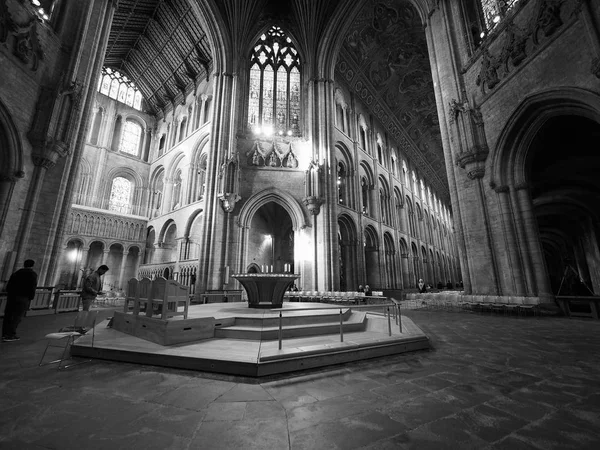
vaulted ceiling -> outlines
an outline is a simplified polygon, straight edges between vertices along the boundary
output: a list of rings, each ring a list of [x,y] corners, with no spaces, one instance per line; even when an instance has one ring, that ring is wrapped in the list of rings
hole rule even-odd
[[[206,35],[193,15],[188,0],[120,0],[113,19],[105,59],[105,66],[118,70],[129,77],[135,84],[143,95],[147,110],[153,114],[182,102],[184,98],[196,84],[200,77],[206,77],[210,70],[212,59]]]
[[[351,25],[336,65],[337,77],[349,86],[384,126],[386,131],[398,144],[400,149],[418,168],[443,200],[449,203],[449,192],[440,135],[425,33],[419,16],[409,0],[381,0],[377,2],[367,2]],[[212,68],[212,58],[206,35],[192,12],[189,0],[120,0],[114,17],[106,53],[105,66],[115,69],[128,76],[140,90],[146,103],[146,109],[152,114],[163,113],[181,103],[202,77],[207,77]],[[301,20],[294,20],[294,16],[305,15],[315,8],[299,0],[290,3],[277,0],[255,0],[256,4],[261,3],[259,25],[266,20],[280,20],[282,24],[294,28]],[[224,18],[239,6],[237,0],[219,2]],[[317,11],[321,23],[326,22],[337,2],[332,1],[326,6],[327,14],[323,17],[322,4]]]
[[[336,67],[336,72],[341,80],[348,84],[353,92],[382,123],[390,137],[398,143],[401,151],[409,157],[445,201],[449,203],[449,192],[427,45],[424,28],[417,12],[409,0],[382,0],[377,2],[367,2],[353,22],[345,39]]]

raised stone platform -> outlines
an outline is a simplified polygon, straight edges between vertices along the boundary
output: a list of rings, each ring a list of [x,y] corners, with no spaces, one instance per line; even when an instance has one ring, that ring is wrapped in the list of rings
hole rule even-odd
[[[282,330],[283,337],[282,348],[279,350],[279,313],[275,311],[249,308],[242,304],[217,303],[190,306],[188,319],[172,318],[165,327],[172,327],[178,335],[185,334],[189,324],[200,321],[205,338],[171,345],[162,345],[156,336],[165,331],[149,331],[140,320],[137,333],[132,329],[130,334],[113,328],[106,328],[106,321],[96,327],[93,348],[91,334],[79,338],[72,347],[72,355],[79,356],[247,376],[262,376],[330,365],[429,348],[429,339],[410,319],[402,316],[402,334],[393,317],[389,319],[376,311],[354,310],[349,307],[342,307],[343,342],[340,337],[340,308],[328,309],[331,305],[308,303],[284,303]],[[134,315],[118,313],[114,316],[117,322],[131,320]],[[162,340],[166,344],[174,342],[167,333]],[[215,324],[211,334],[207,324],[211,321]],[[320,309],[308,311],[297,310],[308,307]]]

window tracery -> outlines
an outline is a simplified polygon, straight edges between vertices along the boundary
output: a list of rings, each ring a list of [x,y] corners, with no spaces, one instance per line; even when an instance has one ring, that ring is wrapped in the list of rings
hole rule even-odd
[[[142,132],[142,127],[138,124],[130,120],[127,120],[122,134],[120,146],[120,151],[132,155],[137,156],[139,153],[139,149]]]
[[[300,136],[300,62],[299,55],[290,38],[286,36],[279,27],[273,26],[267,33],[262,35],[254,47],[250,60],[251,65],[250,72],[248,108],[248,128],[256,133]]]
[[[99,82],[98,91],[103,94],[108,96],[120,102],[139,110],[141,110],[142,104],[142,95],[131,80],[127,77],[119,72],[108,67],[104,67]]]
[[[121,213],[128,213],[130,208],[131,188],[131,181],[123,177],[115,177],[112,182],[109,200],[109,210]]]
[[[49,22],[52,16],[55,4],[55,0],[30,0],[31,5],[33,6],[34,10],[39,18],[45,22]]]

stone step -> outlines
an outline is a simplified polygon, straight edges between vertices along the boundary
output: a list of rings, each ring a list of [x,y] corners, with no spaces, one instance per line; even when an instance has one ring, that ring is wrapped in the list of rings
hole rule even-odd
[[[271,325],[265,326],[258,324],[251,325],[247,324],[240,325],[236,319],[236,325],[215,328],[215,338],[245,339],[250,340],[275,340],[279,338],[279,324],[277,319],[276,325]],[[282,334],[284,339],[299,337],[314,336],[324,334],[339,334],[340,330],[340,320],[332,321],[330,316],[328,322],[322,322],[320,316],[310,316],[313,318],[319,318],[318,322],[289,325],[291,324],[282,324]],[[351,332],[364,331],[366,326],[366,312],[352,312],[344,320],[342,326],[344,333]]]

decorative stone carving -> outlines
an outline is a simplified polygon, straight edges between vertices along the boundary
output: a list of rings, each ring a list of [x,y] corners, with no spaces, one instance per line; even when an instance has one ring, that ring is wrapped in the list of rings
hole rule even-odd
[[[242,198],[238,194],[234,193],[225,193],[223,194],[219,194],[218,197],[221,202],[221,206],[226,213],[230,213],[234,210],[236,202]]]
[[[540,30],[543,30],[545,36],[547,37],[553,34],[563,23],[563,22],[560,16],[562,7],[564,0],[540,0],[538,4],[538,11],[535,25],[533,31],[532,37],[535,44],[538,45],[538,34]]]
[[[324,202],[320,199],[314,196],[308,196],[310,197],[306,197],[302,200],[311,215],[318,215],[320,212],[320,208],[321,206]]]
[[[595,76],[600,79],[600,57],[594,57],[591,64],[591,73]]]
[[[16,57],[31,70],[35,71],[38,69],[40,61],[44,60],[44,53],[38,35],[38,18],[30,11],[25,9],[21,11],[20,18],[27,17],[25,21],[17,19],[17,15],[10,12],[5,1],[0,1],[0,43],[6,43]]]
[[[498,71],[499,65],[497,58],[491,56],[486,48],[484,49],[482,57],[481,69],[476,79],[477,86],[481,86],[482,93],[485,94],[485,84],[491,90],[498,84],[500,80],[498,75]]]

